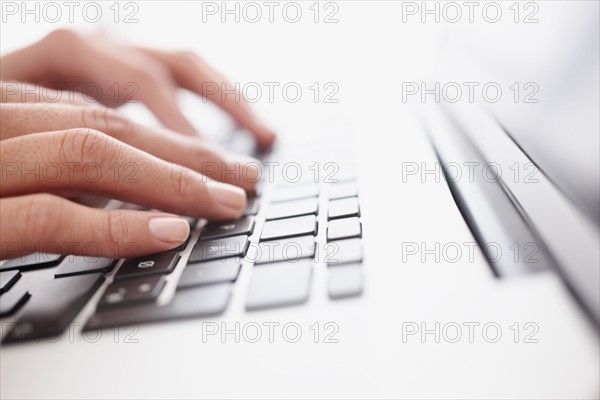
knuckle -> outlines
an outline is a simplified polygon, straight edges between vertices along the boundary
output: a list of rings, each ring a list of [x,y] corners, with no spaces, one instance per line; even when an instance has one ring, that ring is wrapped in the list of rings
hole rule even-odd
[[[62,136],[59,146],[60,156],[61,161],[75,163],[82,166],[90,164],[97,164],[104,165],[107,163],[114,152],[114,150],[109,137],[103,133],[92,129],[76,129],[66,131]]]
[[[89,107],[82,111],[82,123],[85,128],[98,130],[117,137],[122,135],[126,135],[133,131],[133,122],[118,112],[108,108],[102,107]]]
[[[56,229],[63,228],[57,226],[57,221],[62,221],[63,206],[64,202],[59,198],[53,195],[47,194],[37,194],[23,197],[23,201],[20,205],[16,212],[15,220],[20,222],[14,226],[24,231],[18,232],[19,237],[45,238],[53,236]]]
[[[103,239],[107,242],[112,244],[120,242],[124,240],[129,237],[129,225],[125,216],[123,212],[117,211],[111,211],[106,214],[106,217],[104,235]]]
[[[172,190],[174,194],[175,198],[188,198],[192,189],[190,184],[192,177],[190,170],[186,168],[176,164],[171,164],[171,176]]]

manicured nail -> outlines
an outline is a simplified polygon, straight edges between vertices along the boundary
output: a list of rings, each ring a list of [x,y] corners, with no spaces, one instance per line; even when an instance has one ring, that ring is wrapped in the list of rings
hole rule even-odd
[[[218,203],[238,213],[244,209],[246,204],[246,194],[241,188],[215,181],[208,181],[207,186],[210,196]]]
[[[149,220],[149,230],[154,237],[160,241],[175,244],[183,243],[188,238],[190,231],[189,223],[183,219],[171,217],[157,217]]]

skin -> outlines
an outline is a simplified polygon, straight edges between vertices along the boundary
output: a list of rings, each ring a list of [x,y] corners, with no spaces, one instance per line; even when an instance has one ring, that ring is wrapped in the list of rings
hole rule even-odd
[[[188,52],[169,52],[135,47],[113,41],[101,34],[86,36],[67,30],[58,30],[33,45],[0,57],[0,156],[2,167],[0,193],[0,259],[11,258],[52,246],[52,252],[122,258],[164,251],[179,246],[189,235],[189,223],[175,215],[185,215],[216,220],[234,219],[240,216],[246,205],[246,192],[254,192],[260,164],[251,158],[231,154],[202,138],[178,107],[175,94],[179,88],[185,88],[212,101],[253,134],[260,147],[267,148],[275,141],[275,134],[254,115],[242,96],[222,96],[220,90],[234,91],[233,85],[196,55]],[[115,98],[112,86],[115,82],[124,83],[135,82],[138,89],[132,97],[147,106],[163,124],[165,128],[151,128],[131,121],[112,109],[131,99],[132,91]],[[72,200],[85,193],[127,201],[162,211],[111,210],[88,207]],[[98,84],[103,95],[95,102],[72,90],[72,82]],[[207,83],[215,83],[206,91]]]

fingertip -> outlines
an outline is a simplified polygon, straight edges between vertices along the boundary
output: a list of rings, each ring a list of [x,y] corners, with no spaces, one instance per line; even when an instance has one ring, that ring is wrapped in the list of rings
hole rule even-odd
[[[175,217],[153,217],[148,222],[148,228],[153,237],[157,240],[171,247],[175,247],[185,242],[189,236],[190,232],[190,227],[187,220]]]
[[[257,141],[261,149],[268,149],[272,147],[276,140],[277,136],[277,134],[273,131],[267,128],[263,128],[260,132],[259,134],[257,131],[256,138],[257,136]]]
[[[254,135],[258,145],[263,150],[270,149],[268,148],[272,147],[278,135],[271,129],[266,126],[260,122],[254,122],[249,128]]]
[[[234,219],[240,217],[246,206],[246,193],[242,188],[235,186],[215,181],[208,181],[206,185],[210,196],[219,207],[219,214],[223,216],[223,219]]]

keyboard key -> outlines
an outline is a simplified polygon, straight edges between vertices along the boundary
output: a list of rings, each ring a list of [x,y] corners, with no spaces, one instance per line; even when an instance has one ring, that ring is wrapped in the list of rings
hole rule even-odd
[[[363,287],[363,279],[361,266],[357,264],[346,265],[336,266],[328,269],[328,292],[331,299],[347,298],[348,297],[358,296],[362,293]]]
[[[306,258],[314,257],[316,245],[315,244],[315,237],[311,235],[286,239],[262,242],[257,247],[257,252],[253,259],[250,260],[256,264],[260,264]]]
[[[246,208],[243,214],[243,216],[253,216],[257,214],[259,210],[260,198],[256,197],[254,197],[248,199]]]
[[[244,235],[242,236],[238,236],[214,240],[205,241],[201,241],[196,244],[190,255],[189,262],[200,262],[214,260],[229,257],[242,257],[246,254],[249,244],[248,236]]]
[[[328,186],[328,192],[330,200],[340,199],[350,197],[354,197],[358,195],[358,189],[356,183],[351,181],[352,182],[344,182],[332,184]]]
[[[309,216],[304,216],[279,220],[269,221],[265,223],[263,229],[261,237],[263,241],[296,236],[309,235],[316,235],[317,231],[317,223],[315,215],[307,215]]]
[[[228,282],[232,282],[236,280],[241,266],[239,259],[231,258],[217,260],[201,263],[193,263],[188,265],[184,271],[179,282],[178,288],[186,288],[201,285]]]
[[[37,253],[31,253],[27,255],[8,260],[4,264],[0,265],[0,271],[10,270],[17,269],[22,271],[52,267],[58,264],[64,256],[56,254],[42,253]]]
[[[10,270],[12,271],[0,272],[0,293],[3,293],[9,290],[12,286],[21,276],[20,272],[17,270]]]
[[[200,240],[209,240],[242,235],[250,235],[253,231],[255,223],[254,219],[251,217],[244,217],[234,221],[214,222],[207,224],[203,229],[200,236]]]
[[[298,304],[305,302],[309,295],[313,264],[313,260],[308,259],[295,262],[284,262],[257,266],[253,268],[249,290],[246,305],[246,310],[253,310],[265,308]]]
[[[357,196],[341,199],[329,201],[328,218],[329,220],[334,219],[345,217],[349,217],[360,216],[360,210]]]
[[[357,237],[361,237],[362,233],[362,229],[360,220],[356,217],[352,218],[349,218],[333,220],[329,222],[327,233],[327,240],[329,241],[350,238]]]
[[[115,277],[116,280],[135,278],[143,276],[159,274],[168,274],[172,272],[180,258],[176,250],[172,250],[166,252],[140,257],[133,259],[126,260],[120,268]]]
[[[344,240],[329,242],[326,246],[327,256],[326,261],[328,266],[332,266],[351,263],[361,263],[363,258],[362,245],[362,241],[359,239],[348,239]]]
[[[8,316],[16,312],[21,307],[26,303],[30,296],[29,292],[24,289],[16,288],[11,291],[0,296],[0,318]]]
[[[137,303],[152,302],[157,299],[165,284],[165,278],[161,275],[152,276],[113,282],[107,289],[99,303],[97,308],[104,308],[108,307],[129,305]]]
[[[301,186],[318,185],[318,182],[315,182],[315,177],[311,174],[305,174],[295,178],[292,183],[292,176],[287,176],[285,172],[282,172],[274,168],[274,178],[272,182],[274,181],[276,189],[283,189],[296,187]],[[296,163],[300,162],[301,155],[298,155],[297,153],[286,157],[281,158],[278,156],[278,162],[285,166],[286,163]],[[313,165],[318,161],[314,160],[312,164],[308,164]]]
[[[80,256],[67,256],[60,265],[55,274],[56,278],[75,275],[99,272],[105,273],[110,271],[114,265],[114,263],[112,259],[98,257]]]
[[[213,316],[222,313],[228,304],[231,292],[231,283],[225,283],[194,288],[177,291],[170,303],[159,307],[154,304],[145,304],[133,306],[104,309],[95,314],[90,320],[84,329],[91,330],[134,324],[187,318]]]
[[[319,192],[319,186],[316,184],[299,184],[291,184],[279,187],[276,188],[272,196],[271,201],[272,203],[278,202],[294,200],[305,198],[318,196]]]
[[[269,206],[266,219],[269,220],[273,220],[298,216],[314,214],[316,215],[318,211],[318,197],[310,197],[312,198],[301,199],[299,200],[274,203]]]
[[[61,334],[105,279],[101,274],[85,274],[42,282],[31,290],[31,298],[23,308],[22,313],[14,327],[10,331],[5,338],[5,342],[14,342],[26,340],[38,339],[49,336],[54,337]]]

